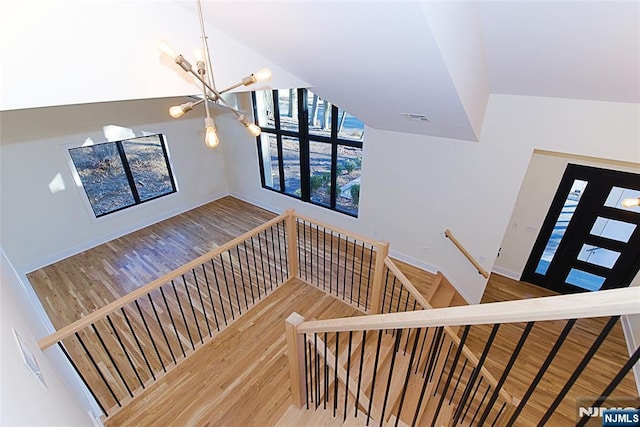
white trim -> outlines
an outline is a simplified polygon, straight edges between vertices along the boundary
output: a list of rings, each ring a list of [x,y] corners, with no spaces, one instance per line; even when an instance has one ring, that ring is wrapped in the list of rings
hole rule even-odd
[[[521,273],[518,273],[501,267],[495,266],[492,268],[492,272],[494,272],[501,275],[512,279],[518,281],[520,281]]]
[[[266,210],[274,213],[278,215],[284,213],[285,209],[278,207],[266,204],[261,201],[254,199],[243,194],[231,191],[229,194],[230,195],[248,203],[259,207]],[[273,193],[279,195],[281,193]],[[286,196],[289,197],[291,196]]]
[[[633,328],[628,316],[629,315],[621,316],[621,324],[626,342],[629,355],[632,355],[635,350],[639,347],[639,343],[636,342],[635,336],[633,332]],[[640,364],[636,363],[632,369],[634,376],[638,393],[640,396]]]
[[[145,220],[121,229],[81,243],[72,247],[40,259],[23,266],[20,273],[25,274],[44,267],[99,245],[157,223],[206,204],[217,200],[223,197],[230,195],[228,192],[220,192],[202,199],[193,203],[170,210]]]
[[[388,255],[392,258],[395,258],[401,261],[426,271],[430,273],[435,274],[440,270],[435,266],[426,262],[410,256],[404,254],[394,250],[390,250]]]

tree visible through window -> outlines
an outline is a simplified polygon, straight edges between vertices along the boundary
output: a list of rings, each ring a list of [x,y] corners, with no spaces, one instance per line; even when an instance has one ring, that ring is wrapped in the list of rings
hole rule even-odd
[[[110,213],[176,192],[176,188],[169,162],[163,135],[152,135],[127,140],[97,144],[69,149],[69,153],[86,194],[96,217],[100,217]]]
[[[355,117],[306,89],[290,89],[257,92],[253,92],[255,119],[264,132],[258,138],[258,150],[262,183],[264,187],[322,206],[356,216],[358,212],[364,124]]]

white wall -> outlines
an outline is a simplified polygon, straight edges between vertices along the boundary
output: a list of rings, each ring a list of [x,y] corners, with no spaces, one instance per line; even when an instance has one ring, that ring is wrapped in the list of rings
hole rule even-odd
[[[292,207],[308,215],[371,237],[390,241],[393,255],[431,270],[440,269],[451,279],[470,302],[479,302],[486,282],[442,234],[448,227],[486,270],[491,270],[508,224],[532,152],[535,148],[627,161],[640,161],[639,105],[551,98],[491,95],[479,143],[382,131],[367,127],[365,131],[360,216],[356,219],[307,204],[260,188],[255,143],[249,138],[243,141],[238,137],[235,144],[225,154],[228,165],[238,165],[227,170],[231,193],[278,211]]]
[[[193,112],[193,118],[170,119],[166,113],[168,106],[185,100],[161,99],[151,100],[93,104],[2,112],[0,117],[2,121],[0,153],[0,188],[2,195],[0,210],[1,241],[7,255],[19,273],[25,273],[114,238],[210,201],[227,193],[224,160],[220,152],[208,149],[203,142],[203,122],[201,112]],[[179,192],[96,220],[88,209],[83,189],[74,185],[67,150],[69,144],[81,144],[89,137],[96,143],[106,141],[103,129],[105,125],[115,125],[130,129],[138,136],[141,132],[164,133],[167,139],[171,162]],[[66,189],[53,193],[48,186],[59,173]]]
[[[78,380],[63,381],[59,372],[53,361],[53,349],[44,353],[38,349],[37,339],[44,335],[44,329],[33,317],[37,317],[19,280],[5,256],[4,252],[0,251],[1,329],[0,363],[2,375],[0,377],[0,425],[7,426],[92,426],[93,422],[88,413],[90,406],[78,391],[71,391],[68,384],[76,384]],[[35,357],[48,387],[44,387],[25,365],[14,335],[12,328],[16,330]]]

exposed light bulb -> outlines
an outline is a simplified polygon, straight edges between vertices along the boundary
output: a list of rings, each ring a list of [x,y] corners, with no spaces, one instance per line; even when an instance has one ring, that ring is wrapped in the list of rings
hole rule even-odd
[[[262,82],[270,80],[272,76],[272,74],[271,70],[267,68],[264,68],[253,74],[256,80],[256,82]]]
[[[261,128],[255,124],[253,123],[251,123],[247,128],[250,133],[255,137],[256,137],[260,136],[261,132]]]
[[[626,198],[622,200],[622,207],[627,208],[631,208],[636,206],[640,206],[640,198]]]
[[[255,137],[259,136],[261,133],[261,128],[256,125],[248,120],[244,115],[239,115],[237,118],[249,132],[251,134]]]
[[[177,106],[173,106],[169,108],[169,112],[170,116],[174,118],[178,118],[185,114],[187,112],[192,110],[194,105],[192,102],[188,102]]]
[[[208,147],[213,149],[219,146],[220,142],[217,133],[217,129],[214,122],[213,118],[207,117],[205,120],[205,129],[206,127],[205,136],[205,143]]]
[[[161,40],[158,44],[158,48],[161,52],[175,60],[179,55],[165,40]]]
[[[195,48],[194,50],[193,48],[193,55],[197,62],[204,62],[205,60],[204,52],[203,50],[199,48]]]

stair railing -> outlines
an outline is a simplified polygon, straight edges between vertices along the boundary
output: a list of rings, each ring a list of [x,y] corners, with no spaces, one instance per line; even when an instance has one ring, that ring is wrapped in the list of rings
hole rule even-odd
[[[489,279],[489,274],[471,254],[455,237],[449,229],[444,232],[445,238],[446,236],[475,268],[479,274],[483,276],[485,279]]]
[[[286,250],[295,237],[295,221],[292,211],[287,212],[203,255],[189,263],[114,301],[39,341],[42,350],[57,344],[69,361],[106,416],[113,415],[147,387],[165,375],[262,299],[296,274],[297,268],[296,252]]]
[[[526,412],[527,423],[546,424],[555,414],[561,404],[570,406],[575,415],[575,402],[570,391],[604,342],[620,315],[640,314],[640,288],[631,287],[597,292],[485,304],[327,320],[304,321],[298,316],[294,324],[288,322],[289,342],[296,341],[301,345],[289,349],[290,362],[298,373],[300,381],[291,385],[295,403],[300,407],[323,396],[310,391],[321,389],[328,376],[319,352],[308,345],[319,337],[334,351],[336,366],[350,366],[351,372],[359,372],[348,387],[357,387],[355,392],[338,388],[329,399],[338,407],[352,407],[357,417],[359,396],[366,395],[370,403],[380,407],[380,424],[393,415],[398,421],[414,425],[428,411],[433,426],[439,417],[447,416],[447,422],[464,422],[473,425],[513,425]],[[585,354],[562,361],[561,370],[572,372],[550,403],[538,414],[534,405],[527,405],[543,377],[547,373],[578,319],[605,317],[601,331]],[[535,323],[552,320],[566,323],[548,353],[537,340],[528,346],[533,353],[544,351],[545,357],[534,377],[528,380],[528,389],[520,398],[507,401],[500,392],[508,380],[531,333],[535,333]],[[490,382],[483,372],[483,364],[488,361],[501,325],[506,324],[521,331],[496,383]],[[592,396],[600,396],[593,405],[601,405],[640,358],[640,347],[626,360],[619,364],[617,373],[604,377],[608,384],[601,390],[592,390]],[[469,358],[464,354],[465,342],[475,335],[470,330],[487,324],[491,331],[475,368],[469,368]],[[456,326],[463,328],[457,347],[444,328]],[[383,346],[392,346],[391,355],[383,361]],[[385,330],[393,331],[391,345]],[[371,410],[359,412],[365,417],[370,416]],[[340,352],[346,348],[353,351]],[[531,360],[521,362],[531,364]]]

